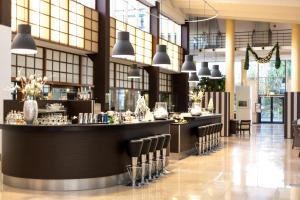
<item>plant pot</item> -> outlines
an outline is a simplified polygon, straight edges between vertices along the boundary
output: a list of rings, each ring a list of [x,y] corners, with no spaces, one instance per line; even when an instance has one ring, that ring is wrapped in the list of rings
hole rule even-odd
[[[28,99],[24,101],[23,111],[24,117],[24,121],[28,124],[33,124],[33,122],[37,119],[38,113],[38,105],[36,100],[30,99]]]

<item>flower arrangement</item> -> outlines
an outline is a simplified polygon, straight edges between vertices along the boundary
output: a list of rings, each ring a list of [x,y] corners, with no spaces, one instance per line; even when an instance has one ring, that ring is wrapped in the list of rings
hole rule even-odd
[[[190,91],[190,95],[189,95],[192,101],[195,102],[201,102],[203,98],[204,94],[202,90],[193,90],[195,91]]]
[[[31,75],[27,78],[23,76],[19,76],[15,79],[19,82],[20,82],[20,87],[17,88],[22,92],[23,96],[24,94],[24,99],[34,99],[39,98],[42,94],[42,90],[44,85],[47,81],[48,80],[47,77],[43,77],[35,75]]]
[[[140,121],[143,120],[144,116],[145,118],[146,113],[150,111],[149,107],[147,106],[145,101],[144,96],[139,96],[139,97],[136,104],[135,113],[139,118]]]

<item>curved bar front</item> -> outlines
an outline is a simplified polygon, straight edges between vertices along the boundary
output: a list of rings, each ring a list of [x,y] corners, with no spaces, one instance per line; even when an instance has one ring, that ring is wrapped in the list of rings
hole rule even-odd
[[[130,164],[130,158],[127,153],[127,144],[130,139],[139,138],[155,135],[169,133],[169,127],[173,120],[161,120],[163,121],[145,122],[127,124],[105,125],[75,125],[53,126],[13,125],[1,125],[2,133],[2,171],[4,175],[4,183],[11,186],[29,189],[48,190],[80,190],[101,188],[126,183],[126,166]]]

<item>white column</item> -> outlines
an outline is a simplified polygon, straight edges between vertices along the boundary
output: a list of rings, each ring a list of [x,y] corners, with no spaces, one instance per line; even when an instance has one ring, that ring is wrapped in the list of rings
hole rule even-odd
[[[10,99],[11,97],[9,90],[11,83],[11,56],[10,52],[11,46],[11,28],[6,26],[0,25],[0,36],[1,40],[0,57],[0,69],[1,73],[0,78],[0,123],[3,123],[3,100],[6,99]],[[2,132],[0,129],[0,153],[2,153]]]
[[[231,19],[227,19],[226,22],[226,43],[225,47],[226,51],[225,52],[226,72],[226,77],[225,88],[226,92],[230,92],[230,118],[233,119],[234,117],[234,68],[235,48],[235,25],[233,20]]]
[[[298,24],[293,24],[292,27],[292,32],[291,51],[291,92],[300,92],[300,25]]]

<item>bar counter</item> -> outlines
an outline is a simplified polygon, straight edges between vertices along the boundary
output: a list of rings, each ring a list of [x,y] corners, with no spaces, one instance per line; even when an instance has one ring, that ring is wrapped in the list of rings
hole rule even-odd
[[[128,180],[127,175],[126,166],[130,164],[130,158],[127,153],[127,144],[130,139],[140,138],[155,135],[169,133],[170,125],[175,121],[169,120],[160,120],[151,122],[141,122],[126,124],[98,125],[100,124],[78,125],[46,126],[24,125],[0,125],[2,132],[2,168],[4,184],[11,186],[27,189],[48,190],[80,190],[102,188],[120,184],[125,184]]]
[[[170,152],[172,153],[172,157],[176,159],[180,159],[185,157],[190,154],[195,150],[195,145],[198,141],[197,136],[198,127],[210,124],[219,123],[221,123],[221,114],[207,114],[209,115],[197,116],[185,117],[186,123],[173,123],[172,122],[170,131],[171,133],[171,137],[172,139],[170,145]]]

